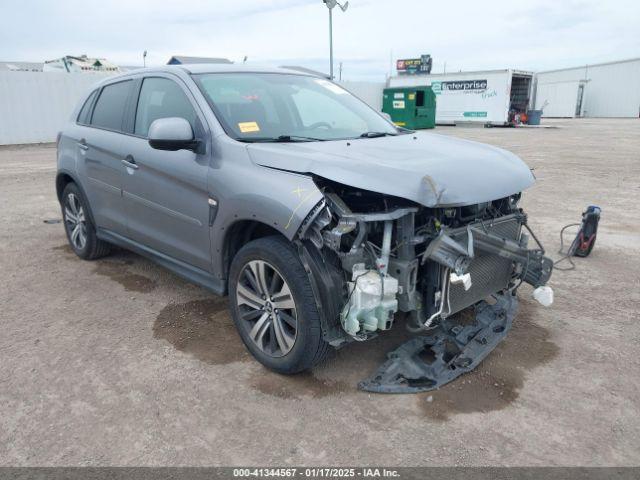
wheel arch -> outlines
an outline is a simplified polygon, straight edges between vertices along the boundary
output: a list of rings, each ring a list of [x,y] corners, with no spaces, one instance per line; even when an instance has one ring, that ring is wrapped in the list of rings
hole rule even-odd
[[[273,226],[259,220],[253,219],[242,219],[234,222],[225,229],[226,230],[222,244],[221,259],[221,264],[223,268],[223,278],[228,278],[229,269],[234,257],[241,248],[250,241],[270,236],[279,236],[289,241],[285,235],[279,230]]]
[[[95,225],[94,217],[85,191],[82,185],[72,173],[66,170],[59,170],[56,176],[55,184],[56,186],[56,193],[59,203],[62,204],[62,195],[64,191],[68,184],[74,183],[80,191],[85,201],[87,207],[87,211],[90,221]]]
[[[292,192],[287,192],[290,185],[285,188],[279,187],[280,191],[284,190],[287,194],[278,194],[278,187],[269,188],[269,195],[258,192],[250,192],[219,200],[220,208],[213,215],[211,235],[212,270],[218,279],[225,283],[225,293],[227,289],[226,282],[232,260],[239,249],[249,241],[268,236],[277,235],[292,243],[298,238],[299,232],[309,214],[322,198],[322,193],[312,184],[312,188],[303,184],[297,179]],[[306,190],[296,186],[300,185],[306,186]],[[305,176],[304,181],[312,181]],[[273,176],[276,172],[267,172]],[[267,175],[266,179],[272,178]]]
[[[58,173],[56,176],[56,192],[59,203],[62,201],[62,194],[64,190],[69,183],[74,183],[79,184],[68,172],[63,171]]]

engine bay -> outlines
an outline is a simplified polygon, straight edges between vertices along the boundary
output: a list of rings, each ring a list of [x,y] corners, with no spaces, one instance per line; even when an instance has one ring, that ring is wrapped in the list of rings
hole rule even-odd
[[[519,206],[520,193],[481,204],[428,208],[400,198],[352,188],[316,177],[315,181],[325,197],[307,216],[298,233],[301,258],[323,307],[323,332],[325,340],[336,348],[353,341],[366,341],[393,327],[396,316],[400,313],[406,315],[406,328],[417,336],[388,355],[388,359],[371,377],[359,383],[360,389],[382,393],[409,393],[437,388],[475,367],[507,334],[517,309],[516,289],[525,281],[534,287],[534,298],[544,305],[551,305],[553,292],[546,284],[553,270],[553,263],[527,224],[527,216]],[[464,325],[453,321],[455,314],[469,308],[473,309],[473,321]],[[535,243],[535,248],[528,248],[531,236]]]
[[[299,236],[304,243],[312,245],[327,268],[333,271],[332,280],[338,283],[331,296],[337,304],[338,316],[326,319],[329,326],[339,320],[341,335],[330,339],[334,345],[353,340],[362,341],[392,327],[395,315],[399,312],[408,314],[408,327],[416,332],[426,331],[438,324],[441,320],[494,294],[514,289],[524,281],[536,288],[545,286],[553,266],[536,238],[536,248],[528,249],[530,234],[526,215],[519,206],[521,193],[489,202],[455,207],[427,208],[405,199],[354,188],[317,177],[314,181],[324,194],[324,199],[311,212],[300,229]]]

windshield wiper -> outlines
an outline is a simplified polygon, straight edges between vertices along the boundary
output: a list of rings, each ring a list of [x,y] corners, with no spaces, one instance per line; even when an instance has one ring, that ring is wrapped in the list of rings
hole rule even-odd
[[[322,141],[326,141],[323,139],[312,137],[293,135],[281,135],[277,137],[272,137],[250,138],[238,139],[241,141],[251,143],[282,143],[299,142]]]
[[[398,134],[394,133],[384,132],[380,132],[368,131],[370,132],[365,132],[360,135],[360,138],[376,138],[386,136],[395,136]]]
[[[281,135],[274,139],[274,141],[279,142],[287,142],[308,141],[325,141],[325,139],[324,139],[313,137],[294,135]]]

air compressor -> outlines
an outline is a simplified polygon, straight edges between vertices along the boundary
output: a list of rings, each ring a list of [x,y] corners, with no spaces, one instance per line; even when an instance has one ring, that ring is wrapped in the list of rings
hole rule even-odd
[[[556,262],[554,268],[558,270],[572,270],[575,266],[571,260],[571,256],[584,257],[589,256],[596,242],[597,232],[601,211],[600,207],[593,205],[589,205],[586,210],[582,213],[582,219],[581,223],[570,224],[563,227],[560,233],[560,253],[564,256]],[[576,226],[580,227],[568,250],[565,252],[563,248],[564,231],[568,228]],[[567,259],[572,266],[567,268],[558,268],[557,264]]]

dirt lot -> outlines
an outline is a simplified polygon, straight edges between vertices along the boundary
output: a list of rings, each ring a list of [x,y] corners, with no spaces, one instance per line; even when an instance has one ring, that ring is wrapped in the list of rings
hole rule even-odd
[[[138,256],[121,251],[99,262],[81,262],[67,248],[62,225],[43,222],[61,217],[54,193],[55,150],[52,146],[0,147],[0,404],[0,465],[354,465],[640,465],[640,321],[640,120],[581,120],[551,122],[557,129],[440,128],[437,132],[487,142],[512,150],[534,168],[538,181],[523,199],[533,227],[554,257],[559,246],[558,233],[562,225],[579,220],[582,209],[593,202],[603,208],[600,236],[591,258],[578,260],[576,271],[555,273],[551,282],[557,297],[552,308],[543,308],[530,299],[531,288],[521,288],[521,310],[509,338],[475,371],[434,393],[402,396],[373,395],[356,391],[355,384],[382,361],[384,354],[406,338],[401,327],[369,343],[348,347],[312,373],[288,378],[269,373],[247,355],[232,326],[225,299],[217,298]]]

